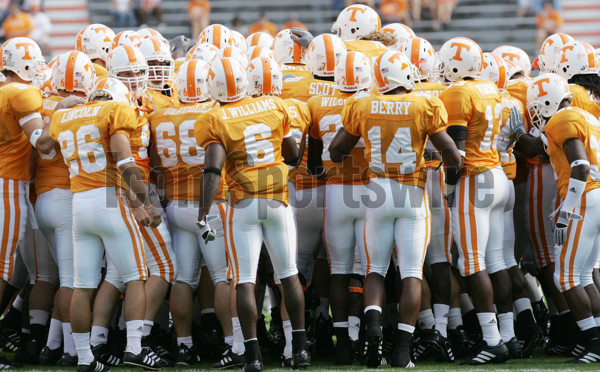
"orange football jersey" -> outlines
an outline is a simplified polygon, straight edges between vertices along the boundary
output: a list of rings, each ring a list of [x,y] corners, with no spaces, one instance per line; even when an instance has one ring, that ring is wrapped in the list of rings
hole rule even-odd
[[[544,130],[548,140],[548,154],[558,179],[558,192],[561,200],[565,198],[567,192],[571,170],[571,166],[564,153],[563,147],[564,143],[571,139],[580,139],[583,143],[585,147],[587,158],[590,164],[590,171],[585,190],[586,192],[600,187],[600,173],[599,169],[600,161],[600,122],[593,116],[589,113],[579,108],[573,107],[569,107],[561,110],[551,117]]]
[[[320,80],[311,78],[297,77],[289,77],[283,80],[283,86],[280,98],[285,99],[290,98],[294,98],[304,102],[307,102],[312,96],[333,95],[339,94],[336,83],[333,81]]]
[[[121,178],[114,159],[110,150],[110,137],[115,134],[122,133],[128,137],[138,128],[136,112],[128,103],[115,101],[106,101],[104,102],[91,102],[66,110],[59,110],[53,115],[50,127],[50,136],[59,143],[63,157],[70,171],[72,192],[80,192],[103,187],[121,186]]]
[[[348,52],[353,51],[357,51],[363,53],[373,61],[381,54],[387,52],[389,49],[380,42],[368,40],[351,40],[347,41],[344,41]]]
[[[301,64],[281,64],[280,67],[282,71],[284,77],[286,77],[286,75],[292,75],[295,77],[300,77],[310,79],[312,79],[312,75],[306,66]]]
[[[307,143],[306,135],[309,129],[310,123],[310,112],[306,103],[292,98],[289,98],[284,100],[288,108],[291,118],[291,125],[290,130],[294,138],[299,149],[300,149],[303,137]],[[289,167],[288,182],[293,182],[296,188],[301,189],[315,187],[317,184],[316,179],[309,174],[306,168],[306,162],[308,153],[305,148],[302,160],[297,167]]]
[[[501,124],[500,123],[499,133],[496,138],[494,145],[499,154],[502,167],[509,180],[515,179],[517,172],[517,166],[516,159],[513,153],[514,143],[507,151],[507,148],[510,143],[510,120],[511,108],[516,107],[519,111],[523,119],[524,115],[524,108],[522,102],[517,99],[512,97],[508,92],[501,92],[502,99],[502,103],[504,107]]]
[[[225,165],[227,183],[230,193],[231,205],[235,205],[240,200],[248,198],[262,198],[278,200],[288,204],[288,167],[284,164],[281,152],[281,146],[283,139],[290,136],[291,118],[288,107],[280,97],[263,96],[255,98],[248,97],[219,108],[208,111],[198,118],[198,123],[195,127],[197,142],[202,148],[206,148],[209,144],[217,142],[223,145],[227,153]]]
[[[574,84],[570,84],[570,89],[573,95],[573,99],[572,104],[573,107],[578,107],[592,114],[595,118],[600,120],[600,98],[592,96],[592,94],[582,86]]]
[[[467,136],[465,147],[464,169],[463,174],[468,176],[482,173],[500,165],[499,155],[493,145],[496,136],[499,132],[499,128],[503,112],[502,99],[496,85],[489,81],[483,80],[461,80],[454,83],[441,93],[440,98],[443,102],[448,113],[448,126],[464,126],[467,130]]]
[[[61,153],[60,145],[57,142],[54,146],[54,151],[47,155],[36,152],[35,190],[38,195],[55,188],[59,188],[66,189],[70,188],[70,178],[69,171],[65,163]],[[50,96],[43,99],[43,119],[46,124],[50,123],[54,112],[58,103],[63,99],[59,96]]]
[[[175,108],[163,108],[151,114],[149,118],[152,141],[161,162],[161,170],[164,178],[167,200],[200,200],[199,190],[204,164],[204,149],[197,144],[194,126],[204,124],[196,121],[199,115],[219,105],[211,101],[200,103],[184,103]],[[217,199],[225,199],[225,192],[222,181],[220,190],[217,194]]]
[[[365,153],[373,176],[390,178],[404,184],[424,187],[427,175],[423,156],[427,137],[445,129],[448,118],[446,110],[442,102],[436,97],[425,93],[417,92],[400,95],[378,95],[365,92],[361,92],[348,99],[342,112],[342,121],[346,130],[354,136],[361,136],[365,144]]]
[[[169,107],[179,107],[180,103],[177,97],[176,88],[173,82],[171,89],[171,96],[165,95],[159,91],[152,89],[147,89],[146,91],[142,96],[142,102],[141,106],[146,112],[150,113],[155,111],[161,109]]]
[[[342,119],[342,112],[346,102],[353,94],[347,93],[343,93],[338,96],[327,96],[313,97],[308,102],[312,122],[309,133],[311,137],[323,143],[322,161],[326,171],[325,179],[328,184],[367,184],[370,176],[369,171],[369,165],[365,157],[365,142],[361,138],[342,163],[335,163],[330,159],[329,147],[338,130],[344,127]]]
[[[448,87],[442,83],[434,82],[430,82],[424,81],[426,82],[417,83],[416,87],[417,91],[421,91],[439,97],[442,91]],[[430,168],[437,169],[441,163],[441,161],[436,159],[434,160],[428,160],[425,162],[426,166]],[[428,141],[426,148],[430,151],[437,152],[434,146]]]
[[[96,79],[95,81],[97,82],[104,78],[108,77],[108,74],[106,68],[98,64],[94,63],[93,62],[93,66],[96,74]]]
[[[43,102],[42,95],[40,89],[29,85],[17,83],[9,83],[0,87],[0,177],[19,180],[28,180],[32,178],[31,166],[32,162],[32,146],[28,138],[22,130],[21,125],[36,117],[42,118]]]

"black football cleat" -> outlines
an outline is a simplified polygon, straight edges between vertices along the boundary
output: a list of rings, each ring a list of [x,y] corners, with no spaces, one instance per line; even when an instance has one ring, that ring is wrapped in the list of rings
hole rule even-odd
[[[484,343],[484,345],[476,355],[471,359],[460,364],[462,365],[479,365],[497,363],[502,363],[506,362],[509,358],[509,351],[505,344],[501,340],[496,346],[490,346]]]
[[[311,361],[311,357],[309,352],[307,352],[309,351],[305,349],[297,352],[293,353],[292,360],[292,368],[295,369],[307,369],[310,365]]]
[[[155,355],[149,348],[143,347],[141,352],[139,354],[135,354],[131,352],[124,352],[123,363],[126,365],[134,366],[143,368],[149,370],[156,370],[160,369],[160,364]]]
[[[95,359],[92,363],[88,364],[78,364],[77,367],[77,372],[106,372],[110,370],[111,369]]]
[[[245,362],[245,358],[244,354],[237,354],[233,353],[232,349],[229,347],[223,354],[221,359],[217,362],[212,365],[212,369],[224,369],[236,367],[243,366],[244,362]]]

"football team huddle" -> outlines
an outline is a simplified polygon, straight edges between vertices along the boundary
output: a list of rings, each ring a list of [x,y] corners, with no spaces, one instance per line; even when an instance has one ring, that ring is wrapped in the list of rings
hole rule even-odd
[[[325,357],[340,366],[360,363],[372,368],[387,365],[407,369],[426,359],[477,365],[528,357],[542,345],[548,355],[568,356],[571,363],[600,362],[600,168],[600,81],[598,59],[592,46],[562,33],[547,37],[534,63],[540,75],[531,78],[532,64],[524,50],[505,44],[486,54],[471,38],[451,38],[436,53],[431,44],[400,23],[382,27],[376,11],[364,5],[350,5],[340,13],[329,34],[314,36],[304,29],[281,30],[274,38],[261,32],[246,37],[217,23],[205,28],[192,48],[183,35],[169,41],[152,28],[116,33],[102,24],[91,24],[78,33],[74,50],[57,56],[46,64],[39,47],[28,37],[8,39],[0,48],[0,69],[6,81],[0,88],[0,235],[0,301],[5,314],[0,324],[3,347],[15,352],[15,362],[76,367],[78,371],[108,371],[110,366],[130,365],[152,370],[175,365],[191,366],[213,357],[215,369],[241,367],[246,371],[261,371],[271,358],[284,368],[309,368],[312,357]],[[270,309],[270,330],[266,329],[262,307]],[[2,367],[12,366],[4,357]]]

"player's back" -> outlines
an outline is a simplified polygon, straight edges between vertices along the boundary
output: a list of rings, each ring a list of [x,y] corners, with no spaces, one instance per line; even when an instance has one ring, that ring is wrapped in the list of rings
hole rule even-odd
[[[338,164],[333,162],[330,157],[329,147],[338,130],[343,127],[342,114],[346,101],[352,97],[352,93],[342,93],[339,95],[332,96],[332,95],[316,97],[311,98],[308,102],[312,122],[310,132],[311,137],[321,141],[323,144],[323,151],[321,156],[326,172],[325,178],[329,184],[361,184],[368,183],[369,176],[368,163],[365,158],[364,140],[360,139],[342,163]]]
[[[115,161],[110,150],[110,137],[115,134],[122,133],[128,137],[137,129],[136,112],[128,103],[113,101],[105,102],[92,102],[69,109],[55,112],[50,125],[50,136],[59,143],[63,157],[69,168],[71,179],[71,190],[76,193],[98,188],[120,186],[121,182]]]
[[[465,175],[475,175],[496,167],[500,164],[498,152],[492,144],[498,133],[503,111],[502,100],[497,86],[490,81],[482,79],[483,80],[462,80],[454,83],[441,93],[440,97],[444,104],[448,113],[448,126],[465,126],[468,134],[465,143],[465,152],[464,165],[466,169]]]
[[[280,67],[282,71],[284,77],[286,77],[286,75],[292,75],[295,77],[301,77],[309,79],[312,79],[312,75],[308,69],[305,65],[297,64],[280,64]]]
[[[256,98],[248,97],[207,112],[198,118],[198,124],[196,128],[196,136],[199,145],[205,148],[213,142],[218,142],[223,145],[227,154],[225,165],[232,206],[241,199],[252,198],[260,198],[273,199],[287,203],[287,190],[288,168],[283,162],[282,149],[282,142],[285,137],[291,136],[290,129],[290,113],[285,103],[280,97],[263,96]]]
[[[590,164],[590,170],[585,190],[586,192],[600,187],[600,159],[598,151],[599,147],[600,129],[600,122],[590,113],[580,108],[574,107],[569,107],[561,110],[552,116],[546,125],[545,130],[548,140],[548,153],[558,179],[558,190],[560,199],[564,199],[567,192],[571,170],[571,165],[564,152],[563,146],[566,141],[576,138],[581,140],[584,145],[587,158]]]
[[[374,60],[381,54],[387,52],[389,49],[380,42],[376,41],[366,40],[349,40],[344,42],[348,52],[353,51],[358,51],[366,55],[369,59]]]
[[[53,151],[49,154],[43,154],[36,151],[36,159],[35,188],[38,195],[55,188],[61,188],[66,189],[70,188],[69,171],[65,164],[64,160],[61,153],[60,145],[56,143]],[[49,124],[58,104],[63,98],[59,96],[53,95],[43,99],[43,117],[45,124]]]
[[[21,125],[32,119],[35,115],[41,117],[42,105],[43,107],[41,91],[37,88],[30,85],[15,83],[9,83],[0,87],[0,177],[13,179],[24,180],[31,179],[31,175],[32,147],[28,138],[22,130]]]
[[[198,116],[214,107],[215,102],[206,102],[202,103],[186,103],[178,107],[160,109],[149,116],[150,129],[155,143],[156,149],[161,161],[162,172],[165,180],[166,195],[169,200],[199,200],[199,188],[204,162],[204,149],[197,144],[194,129]]]
[[[578,107],[592,114],[595,118],[600,120],[600,97],[597,97],[591,94],[591,92],[580,85],[574,84],[570,84],[570,89],[573,96],[572,107]]]
[[[337,84],[333,81],[321,80],[312,78],[298,77],[289,77],[283,80],[283,86],[280,98],[285,99],[290,98],[294,98],[304,102],[306,102],[312,97],[317,96],[338,94]]]
[[[371,170],[376,177],[390,178],[404,184],[424,187],[426,178],[426,170],[423,157],[427,137],[445,129],[447,118],[447,114],[443,104],[439,99],[426,93],[415,92],[401,95],[377,95],[369,93],[359,93],[347,100],[342,115],[344,127],[351,135],[361,135],[365,142],[365,152]]]
[[[425,81],[426,82],[417,83],[416,85],[416,89],[423,92],[428,93],[437,97],[439,97],[442,92],[447,88],[447,86],[441,83],[437,82],[433,82]]]
[[[98,64],[94,63],[93,65],[96,75],[96,83],[104,78],[108,77],[108,73],[105,67],[102,66]]]

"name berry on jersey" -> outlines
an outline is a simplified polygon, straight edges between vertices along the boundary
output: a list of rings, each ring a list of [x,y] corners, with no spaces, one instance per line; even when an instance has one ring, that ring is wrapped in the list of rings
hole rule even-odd
[[[371,114],[392,115],[408,115],[409,111],[408,112],[409,108],[413,102],[393,102],[379,101],[375,100],[371,102]]]

